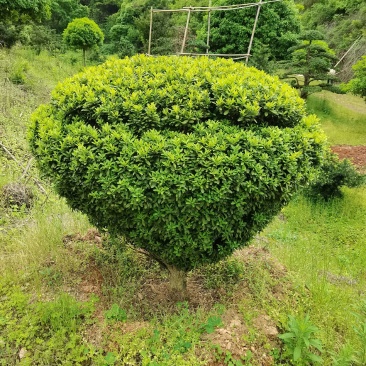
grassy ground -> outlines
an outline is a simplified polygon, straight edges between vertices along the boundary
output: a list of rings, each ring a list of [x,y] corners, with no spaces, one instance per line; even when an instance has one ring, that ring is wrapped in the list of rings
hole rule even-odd
[[[354,145],[366,145],[366,104],[363,99],[349,94],[335,94],[328,91],[323,91],[309,96],[307,103],[309,112],[317,114],[321,120],[322,126],[329,138],[329,142],[333,145],[343,144]]]
[[[73,64],[73,54],[53,57],[46,54],[37,56],[29,50],[15,49],[9,54],[0,52],[0,77],[5,83],[0,102],[0,140],[19,161],[22,167],[0,148],[0,361],[0,365],[194,365],[311,365],[321,355],[324,365],[366,365],[366,241],[366,188],[344,189],[344,198],[327,203],[311,203],[300,195],[247,247],[221,263],[193,271],[188,278],[189,301],[176,303],[169,292],[166,273],[154,262],[136,252],[125,241],[116,242],[92,228],[84,216],[69,209],[64,201],[53,194],[49,182],[41,182],[47,192],[47,196],[34,184],[32,178],[39,178],[26,143],[26,127],[31,111],[40,103],[48,100],[49,92],[56,82],[78,70],[79,66]],[[9,204],[5,188],[15,190],[14,182],[28,186],[30,191],[24,193],[33,198],[31,205]],[[335,113],[331,104],[328,119],[333,121],[332,133],[343,126],[342,121],[332,117],[344,111],[340,106]],[[22,83],[14,85],[15,65],[29,64],[21,70]],[[358,144],[358,135],[352,132],[343,143]],[[318,340],[322,342],[322,351],[317,350]],[[319,99],[315,94],[309,105]],[[299,352],[298,361],[291,361]]]

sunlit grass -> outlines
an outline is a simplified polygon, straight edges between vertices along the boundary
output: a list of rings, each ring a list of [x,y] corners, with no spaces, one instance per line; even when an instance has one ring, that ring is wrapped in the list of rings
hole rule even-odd
[[[323,92],[310,95],[307,101],[308,112],[317,114],[320,118],[322,127],[327,135],[330,143],[333,145],[341,144],[356,145],[366,145],[366,104],[362,98],[352,95],[335,94],[324,90]]]
[[[337,352],[341,345],[350,342],[356,348],[361,347],[360,342],[355,332],[357,321],[354,314],[360,311],[360,306],[366,297],[364,290],[366,285],[366,187],[355,189],[345,189],[345,195],[343,199],[337,199],[328,203],[311,203],[302,197],[299,197],[283,210],[285,221],[277,219],[266,229],[264,234],[270,239],[269,247],[271,251],[288,270],[294,285],[299,287],[304,292],[303,297],[292,310],[295,314],[299,313],[308,314],[321,330],[322,339],[328,352]]]

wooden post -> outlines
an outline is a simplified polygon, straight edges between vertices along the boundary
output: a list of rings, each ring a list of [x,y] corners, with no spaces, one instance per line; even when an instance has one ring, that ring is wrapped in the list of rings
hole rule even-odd
[[[184,50],[187,37],[188,32],[188,28],[189,24],[191,11],[191,6],[188,11],[187,20],[185,29],[184,36],[181,49],[181,53],[184,53]]]
[[[180,53],[175,54],[182,55],[193,55],[191,56],[205,55],[210,56],[209,49],[210,36],[211,22],[211,11],[233,11],[250,7],[254,7],[257,6],[257,10],[255,20],[252,31],[248,48],[248,52],[245,54],[232,54],[234,55],[224,54],[221,55],[217,54],[213,54],[216,56],[236,57],[236,59],[241,59],[245,58],[247,64],[249,59],[255,32],[257,25],[261,7],[264,4],[282,1],[283,0],[259,0],[259,2],[234,5],[220,6],[212,6],[212,0],[209,0],[209,7],[201,7],[203,6],[195,7],[190,6],[188,7],[184,7],[180,9],[155,9],[151,8],[149,41],[148,52],[149,56],[151,54],[152,24],[153,12],[159,13],[162,12],[187,12],[187,19]],[[191,12],[208,12],[207,38],[206,43],[206,52],[201,54],[193,53],[185,53],[184,50],[186,45],[188,33],[188,29],[190,20]]]
[[[151,7],[150,12],[150,23],[149,36],[148,51],[148,55],[151,55],[151,48],[152,32],[152,28],[153,12],[153,7]]]
[[[248,48],[246,60],[246,65],[248,62],[248,61],[250,54],[255,32],[258,20],[261,7],[261,5],[263,1],[261,0],[260,0],[258,4],[258,6],[255,21],[253,27],[251,36]]]
[[[210,31],[211,14],[211,10],[209,10],[208,13],[208,24],[207,33],[206,50],[206,54],[210,53],[209,52],[209,47]],[[212,0],[209,0],[209,8],[211,8],[212,4]]]

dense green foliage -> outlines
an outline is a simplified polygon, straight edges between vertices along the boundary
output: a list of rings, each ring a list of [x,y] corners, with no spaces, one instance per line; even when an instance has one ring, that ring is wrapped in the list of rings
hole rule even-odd
[[[12,21],[16,23],[30,21],[28,20],[38,21],[42,19],[47,19],[50,15],[50,0],[0,0],[1,18],[2,21]]]
[[[137,52],[146,52],[149,33],[149,11],[151,6],[157,8],[174,9],[189,5],[194,6],[208,6],[207,2],[198,0],[188,3],[181,1],[176,1],[169,3],[165,0],[154,1],[148,0],[140,1],[124,0],[119,12],[108,32],[108,40],[115,51],[123,55],[130,55]],[[264,49],[269,45],[271,46],[268,52],[270,58],[284,59],[287,48],[294,44],[295,37],[299,30],[300,24],[297,13],[292,1],[268,4],[262,7],[256,34],[253,53],[262,54]],[[210,46],[211,52],[222,53],[246,53],[251,35],[256,12],[256,7],[251,7],[244,10],[221,12],[212,12]],[[183,13],[174,16],[170,13],[159,14],[155,12],[153,25],[152,54],[171,54],[180,50],[187,14]],[[190,20],[186,51],[204,51],[207,37],[207,13],[194,13]],[[225,5],[232,4],[232,1],[220,1],[217,5]],[[233,2],[239,4],[243,2],[238,0]]]
[[[295,8],[292,1],[281,1],[279,2],[266,4],[261,7],[252,50],[252,54],[263,52],[263,48],[269,46],[270,57],[276,59],[281,60],[285,58],[287,49],[295,44],[296,40],[296,36],[300,30],[300,22]],[[221,11],[212,13],[211,18],[210,51],[218,53],[247,53],[249,43],[257,11],[257,7],[250,7],[245,9],[225,12]],[[243,0],[225,0],[220,2],[220,5],[242,4]]]
[[[341,52],[345,52],[351,45],[362,33],[366,31],[366,3],[362,0],[314,0],[308,1],[307,0],[299,2],[305,5],[304,11],[302,15],[303,24],[306,29],[317,29],[323,33],[327,42],[329,43],[331,47]]]
[[[66,44],[71,47],[81,49],[83,50],[83,61],[85,67],[85,51],[95,46],[102,44],[104,38],[104,34],[96,23],[92,20],[88,18],[77,18],[72,21],[63,32],[63,38]]]
[[[329,71],[335,58],[334,53],[329,48],[326,43],[321,41],[323,37],[321,33],[313,30],[314,31],[305,31],[299,38],[301,43],[289,49],[291,53],[292,58],[290,62],[287,66],[288,68],[285,77],[292,77],[295,81],[292,85],[301,90],[300,94],[305,100],[310,93],[321,90],[320,85],[310,85],[311,82],[332,79],[332,77],[329,73]]]
[[[87,6],[80,4],[80,0],[58,0],[51,2],[51,18],[48,23],[51,29],[53,29],[58,33],[64,32],[64,30],[71,21],[77,18],[89,17],[90,10]]]
[[[354,76],[352,80],[346,85],[345,86],[345,90],[350,91],[354,94],[362,97],[366,100],[366,55],[365,55],[353,66],[354,74]]]
[[[112,23],[108,32],[108,40],[110,43],[112,51],[123,57],[132,55],[138,53],[146,53],[149,34],[150,12],[150,8],[169,8],[167,0],[147,0],[137,1],[125,0],[122,3],[116,18]],[[169,36],[171,24],[169,17],[163,17],[155,16],[154,23],[154,39],[160,40],[160,45],[168,51],[171,40]],[[165,53],[155,49],[153,53],[157,54],[161,54]],[[172,52],[170,47],[170,54]]]
[[[47,20],[51,17],[50,0],[0,0],[0,12],[1,16],[0,23],[0,46],[9,48],[13,46],[19,38],[20,33],[23,25],[32,22],[38,22]]]
[[[86,213],[96,226],[127,237],[137,246],[145,249],[166,263],[188,271],[201,264],[220,260],[248,242],[254,234],[262,229],[290,198],[293,192],[301,185],[307,182],[322,159],[324,147],[324,135],[318,130],[316,117],[305,117],[304,104],[293,89],[264,73],[231,61],[219,60],[162,57],[152,58],[137,56],[129,59],[109,61],[99,67],[89,68],[55,88],[51,104],[42,106],[35,112],[30,133],[31,146],[42,171],[52,178],[60,195],[65,196],[72,207]]]

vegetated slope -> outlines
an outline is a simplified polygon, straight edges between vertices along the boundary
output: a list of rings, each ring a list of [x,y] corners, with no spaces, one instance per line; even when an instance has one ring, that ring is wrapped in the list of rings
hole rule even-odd
[[[348,80],[352,77],[352,71],[351,67],[366,51],[366,3],[362,0],[303,0],[296,2],[304,7],[301,13],[302,22],[304,27],[308,29],[319,29],[325,36],[325,38],[331,48],[335,49],[340,59],[344,55],[355,42],[356,43],[341,63],[340,62],[341,71],[338,75],[343,81]]]
[[[351,160],[353,164],[357,167],[360,172],[366,172],[366,104],[362,98],[348,94],[335,94],[328,91],[323,92],[312,95],[307,102],[308,108],[319,116],[322,123],[322,127],[325,131],[332,146],[332,150],[342,159],[346,158]]]
[[[321,121],[322,127],[326,133],[329,141],[331,145],[338,145],[343,144],[356,146],[366,144],[366,105],[362,98],[348,94],[335,94],[325,90],[320,93],[315,93],[308,98],[307,105],[309,112],[317,114]]]

